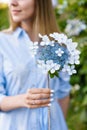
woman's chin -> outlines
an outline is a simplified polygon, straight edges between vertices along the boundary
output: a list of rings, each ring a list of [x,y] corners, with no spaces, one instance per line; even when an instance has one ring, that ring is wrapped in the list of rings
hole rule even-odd
[[[13,18],[13,21],[17,23],[21,22],[21,20],[16,18]]]
[[[13,15],[12,16],[12,20],[15,22],[21,22],[22,20],[19,16]]]

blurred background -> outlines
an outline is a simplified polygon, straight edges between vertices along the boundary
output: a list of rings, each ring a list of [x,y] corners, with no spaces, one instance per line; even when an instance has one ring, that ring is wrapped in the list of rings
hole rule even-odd
[[[76,74],[72,76],[70,82],[72,86],[72,88],[70,96],[71,98],[70,103],[69,110],[67,118],[67,122],[69,129],[70,130],[87,130],[87,0],[52,0],[56,17],[57,21],[60,31],[67,34],[68,36],[69,37],[73,39],[73,41],[79,42],[78,43],[78,48],[81,52],[80,59],[80,65],[76,66],[77,70],[77,74]],[[9,27],[8,12],[8,7],[6,3],[6,2],[10,0],[0,0],[0,31]]]

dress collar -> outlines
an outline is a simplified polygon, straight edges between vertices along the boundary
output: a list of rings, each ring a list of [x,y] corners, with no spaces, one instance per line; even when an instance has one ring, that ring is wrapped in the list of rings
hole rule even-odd
[[[20,38],[21,36],[25,36],[27,40],[33,42],[30,38],[30,37],[23,28],[19,27],[18,26],[14,32],[13,32],[16,37],[16,38]]]
[[[25,32],[21,27],[17,27],[15,31],[13,32],[16,37],[18,38]]]

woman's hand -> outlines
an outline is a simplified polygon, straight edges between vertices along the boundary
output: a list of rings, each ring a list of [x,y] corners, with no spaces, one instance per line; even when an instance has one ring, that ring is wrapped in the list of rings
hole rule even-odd
[[[53,97],[52,99],[53,93],[54,91],[47,88],[33,88],[31,89],[30,89],[26,92],[28,93],[12,96],[5,96],[0,104],[0,110],[5,111],[9,111],[11,110],[25,107],[30,108],[36,108],[49,106],[51,105],[50,102],[53,101]]]
[[[47,88],[32,88],[30,89],[29,89],[25,95],[25,105],[24,106],[28,108],[36,108],[50,106],[51,105],[51,101],[53,101],[53,98],[52,98],[54,91]]]

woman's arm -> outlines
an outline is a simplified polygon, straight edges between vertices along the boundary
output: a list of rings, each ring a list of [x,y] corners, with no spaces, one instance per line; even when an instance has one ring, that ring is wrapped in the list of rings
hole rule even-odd
[[[13,96],[5,96],[2,100],[0,104],[0,110],[5,111],[9,111],[15,109],[24,107],[29,108],[33,108],[44,107],[49,106],[51,101],[52,101],[51,96],[53,92],[54,91],[46,88],[33,88],[31,89],[27,92],[27,93],[19,95]]]
[[[66,97],[59,99],[58,98],[58,103],[59,103],[63,112],[65,118],[66,118],[68,109],[70,98],[71,97],[67,96]]]
[[[4,111],[8,111],[19,108],[24,107],[24,96],[26,95],[18,95],[16,96],[5,96],[2,101],[0,105],[0,110]]]

